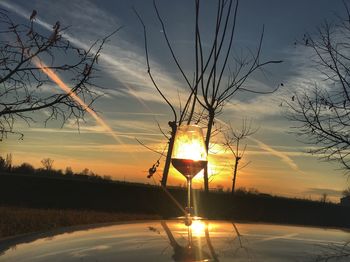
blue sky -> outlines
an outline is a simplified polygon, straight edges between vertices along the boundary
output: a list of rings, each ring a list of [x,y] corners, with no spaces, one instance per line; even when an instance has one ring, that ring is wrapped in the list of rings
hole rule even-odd
[[[0,144],[0,154],[12,153],[17,163],[27,161],[39,167],[42,157],[53,157],[56,168],[71,166],[76,170],[86,167],[98,173],[111,175],[118,179],[126,179],[131,181],[152,182],[146,179],[146,171],[159,157],[136,143],[135,137],[157,150],[162,150],[166,141],[158,129],[157,122],[166,130],[172,114],[152,85],[147,75],[143,45],[142,29],[131,8],[137,9],[146,23],[149,39],[151,66],[158,83],[174,104],[178,104],[178,97],[184,98],[184,84],[172,61],[151,1],[147,0],[121,1],[16,1],[0,1],[0,6],[10,11],[18,21],[25,21],[34,8],[38,11],[37,25],[43,32],[58,20],[63,24],[70,26],[65,37],[79,47],[86,47],[119,27],[124,26],[104,47],[100,62],[100,78],[97,82],[103,86],[105,95],[96,102],[94,107],[122,141],[123,145],[113,139],[89,116],[82,125],[79,133],[75,124],[69,120],[63,128],[56,122],[50,122],[46,127],[39,121],[28,126],[18,121],[15,127],[24,133],[24,142],[12,136]],[[252,120],[259,130],[248,142],[248,150],[244,160],[252,163],[240,172],[236,186],[253,187],[268,193],[290,196],[319,198],[326,191],[335,202],[347,185],[347,179],[336,165],[317,161],[317,156],[310,156],[304,152],[310,147],[298,141],[295,135],[291,133],[293,124],[286,119],[284,109],[279,106],[283,99],[289,99],[296,90],[310,91],[314,84],[324,85],[321,75],[313,67],[308,50],[301,46],[294,46],[295,40],[300,40],[305,32],[313,32],[326,19],[333,20],[335,13],[344,14],[342,1],[311,0],[307,1],[245,0],[240,2],[234,48],[236,53],[256,48],[263,24],[265,29],[262,58],[267,59],[283,60],[283,64],[267,66],[265,74],[257,73],[246,83],[246,87],[271,90],[280,84],[285,84],[275,94],[260,96],[240,93],[232,98],[219,117],[219,121],[239,127],[244,117]],[[194,6],[193,1],[181,1],[159,0],[158,4],[176,53],[182,65],[190,75],[193,70],[193,22]],[[220,152],[212,155],[218,164],[212,187],[220,185],[229,187],[231,179],[230,161],[231,155]],[[201,22],[204,44],[210,40],[213,20],[214,1],[203,1]],[[173,174],[169,181],[174,184],[180,184],[184,182]],[[220,144],[220,136],[212,140]],[[43,117],[40,112],[37,116],[38,121]],[[198,179],[197,186],[202,186]]]

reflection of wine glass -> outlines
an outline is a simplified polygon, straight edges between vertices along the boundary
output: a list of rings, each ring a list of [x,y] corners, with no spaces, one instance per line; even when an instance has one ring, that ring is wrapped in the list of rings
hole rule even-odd
[[[187,215],[186,213],[187,218],[191,218],[191,198],[192,182],[192,178],[200,172],[204,168],[207,163],[207,152],[203,137],[202,129],[196,125],[185,125],[178,127],[176,132],[172,154],[172,164],[180,173],[186,177],[187,181],[188,192],[187,199]]]
[[[184,227],[182,224],[175,224],[175,231],[174,229],[174,225],[169,227],[166,221],[161,221],[161,224],[165,232],[168,237],[170,244],[173,248],[174,253],[172,257],[174,261],[189,262],[200,262],[219,261],[217,257],[218,257],[210,239],[208,222],[202,222],[202,220],[195,220],[192,225],[188,225]],[[184,230],[187,230],[187,242],[188,243],[184,244],[183,240],[185,240],[184,236]],[[208,249],[206,250],[203,237],[204,239],[205,237]],[[178,239],[174,233],[178,233],[181,237]]]

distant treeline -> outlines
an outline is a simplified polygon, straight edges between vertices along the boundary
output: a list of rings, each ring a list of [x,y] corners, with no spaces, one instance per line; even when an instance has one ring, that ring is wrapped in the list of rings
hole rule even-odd
[[[178,188],[169,188],[166,194],[161,187],[142,184],[137,184],[114,181],[110,183],[102,183],[98,181],[61,179],[57,177],[18,175],[0,175],[0,206],[27,207],[50,209],[96,210],[106,212],[117,212],[156,215],[166,218],[176,217],[184,214],[173,201],[174,198],[180,205],[185,206],[187,194],[186,189]],[[197,211],[199,215],[211,219],[217,219],[296,224],[341,227],[350,228],[350,207],[325,202],[277,197],[250,191],[240,190],[234,194],[218,191],[207,194],[200,190],[194,190],[194,197]]]
[[[67,167],[64,171],[61,169],[54,169],[53,166],[54,160],[47,158],[42,159],[41,162],[43,166],[42,168],[36,168],[29,163],[25,162],[17,166],[12,164],[12,155],[10,154],[4,158],[0,155],[0,175],[9,174],[31,175],[40,176],[46,176],[58,178],[74,179],[83,180],[111,182],[112,180],[111,176],[104,175],[104,176],[99,175],[93,172],[87,168],[84,169],[80,172],[74,172],[71,167]]]

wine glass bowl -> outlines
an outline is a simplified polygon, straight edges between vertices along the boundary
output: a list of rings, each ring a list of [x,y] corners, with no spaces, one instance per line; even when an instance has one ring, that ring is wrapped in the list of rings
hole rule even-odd
[[[174,144],[172,152],[172,164],[180,173],[186,177],[192,178],[200,172],[204,168],[207,163],[207,152],[201,128],[197,125],[184,125],[184,126],[178,126],[175,136]]]

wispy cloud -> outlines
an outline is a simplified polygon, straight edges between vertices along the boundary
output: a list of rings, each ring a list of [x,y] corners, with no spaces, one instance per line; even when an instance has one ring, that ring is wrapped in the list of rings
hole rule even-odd
[[[270,146],[254,138],[250,137],[248,138],[258,144],[260,148],[279,158],[286,164],[295,171],[299,173],[299,174],[303,174],[303,173],[299,168],[297,164],[295,163],[293,159],[286,154],[273,148]]]
[[[143,115],[165,115],[166,111],[161,111],[165,114],[155,114],[148,104],[156,104],[165,105],[164,101],[156,91],[148,77],[146,70],[144,51],[133,43],[127,40],[127,37],[120,37],[118,35],[115,40],[107,42],[100,57],[103,72],[108,74],[110,78],[114,80],[116,84],[115,86],[108,84],[106,91],[107,95],[131,98],[135,98],[144,109]],[[81,21],[75,18],[76,14],[71,12],[66,12],[68,6],[59,5],[55,6],[55,13],[60,14],[64,13],[65,21],[72,21],[78,23],[78,28],[74,27],[74,36],[70,33],[64,33],[63,36],[73,44],[84,49],[88,49],[93,39],[98,39],[110,33],[109,29],[116,28],[119,23],[116,18],[112,17],[96,5],[90,2],[86,2],[86,4],[78,5],[84,9],[84,17],[94,17],[93,21]],[[155,61],[151,59],[152,69],[160,87],[165,87],[164,91],[167,97],[172,101],[174,105],[178,105],[179,95],[181,100],[183,86],[176,80],[159,64]],[[52,25],[41,17],[48,17],[52,10],[38,2],[39,8],[38,17],[35,22],[47,30],[52,31]],[[112,125],[114,130],[120,132],[120,128],[131,128],[138,134],[144,133],[145,129],[145,122],[140,119],[128,126],[120,126],[129,123],[122,121],[117,125]],[[27,19],[31,11],[24,8],[11,2],[1,1],[0,6],[12,11],[24,18]],[[85,30],[87,22],[94,23],[94,30]],[[114,117],[108,117],[106,120],[110,123]],[[91,127],[96,130],[89,130],[100,132],[95,126]],[[88,130],[83,130],[85,126],[81,125],[81,131],[90,131]],[[151,132],[161,133],[153,128]],[[106,24],[110,26],[107,31]],[[157,128],[153,120],[152,124]],[[150,134],[150,129],[146,131]],[[113,24],[112,28],[109,24]],[[69,127],[69,124],[64,127]]]
[[[148,136],[153,137],[159,137],[151,140],[160,141],[159,140],[159,138],[163,138],[162,134],[153,133],[139,132],[118,132],[120,133],[115,133],[115,136],[128,138],[133,140],[138,137],[142,137],[146,139],[146,140],[150,140]],[[73,129],[65,129],[43,128],[30,128],[29,127],[28,132],[32,132],[51,133],[77,133],[78,131]],[[108,132],[99,126],[90,126],[88,127],[84,127],[80,129],[79,133],[83,134],[86,133],[105,134],[109,134],[109,132]]]
[[[249,99],[242,100],[238,98],[232,99],[230,103],[227,104],[226,109],[238,114],[254,118],[261,118],[269,116],[282,116],[286,110],[284,101],[290,101],[294,94],[300,92],[308,93],[312,91],[315,85],[326,87],[328,86],[324,76],[315,66],[310,53],[309,49],[303,46],[291,47],[287,47],[280,53],[285,57],[281,57],[285,61],[280,65],[286,69],[279,78],[282,78],[283,86],[279,86],[279,89],[275,92],[271,94],[253,96]],[[246,85],[259,88],[259,90],[264,91],[273,89],[277,86],[270,86],[251,78]],[[273,85],[277,85],[281,83],[276,83]]]
[[[110,75],[115,80],[119,82],[118,87],[122,86],[124,90],[106,90],[117,95],[121,95],[120,91],[127,93],[130,96],[135,98],[144,106],[147,111],[152,112],[143,101],[150,101],[164,104],[164,102],[156,92],[146,73],[146,69],[144,51],[125,39],[116,39],[118,40],[106,44],[100,58],[105,64],[103,67],[104,71]],[[89,3],[89,7],[85,10],[84,16],[89,17],[94,17],[94,32],[83,30],[79,31],[78,36],[74,36],[68,33],[61,34],[73,44],[82,48],[87,49],[90,47],[91,39],[100,37],[109,33],[105,30],[106,24],[106,19],[113,22],[113,18],[96,6],[91,7],[92,3]],[[155,61],[151,59],[152,69],[160,87],[167,87],[165,91],[168,97],[177,99],[178,95],[178,90],[182,90],[182,85],[163,69],[164,67],[160,65]],[[13,3],[2,1],[0,5],[8,9],[25,18],[29,16],[30,12]],[[39,17],[35,20],[37,24],[50,31],[52,30],[52,25]],[[95,16],[96,11],[98,10],[99,15]],[[55,13],[61,13],[57,9]],[[61,5],[56,8],[62,8]],[[64,10],[68,9],[65,6]],[[71,14],[68,11],[67,15]]]
[[[152,112],[145,102],[155,102],[164,105],[164,101],[156,92],[146,73],[144,50],[127,39],[127,37],[119,38],[116,41],[110,42],[105,46],[101,59],[105,62],[104,69],[111,77],[119,83],[119,87],[106,91],[117,96],[126,94],[137,99],[145,108],[148,112]],[[322,83],[322,75],[311,66],[307,48],[289,47],[282,52],[286,61],[284,63],[289,65],[292,70],[285,77],[283,87],[273,94],[254,96],[249,99],[242,100],[238,98],[233,99],[226,106],[226,110],[240,115],[251,116],[256,118],[261,117],[281,114],[283,110],[279,106],[282,101],[291,97],[294,91],[299,90],[307,91],[312,87],[316,81]],[[84,4],[79,4],[79,8],[83,8],[85,12],[67,12],[67,6],[63,7],[65,12],[56,11],[57,14],[64,13],[67,19],[79,25],[76,27],[79,31],[74,35],[66,33],[63,36],[79,47],[88,48],[93,39],[108,34],[108,30],[113,30],[111,24],[116,26],[120,25],[120,21],[91,2],[84,1]],[[154,74],[161,87],[165,87],[164,91],[174,104],[178,104],[178,91],[183,92],[183,84],[176,79],[151,57],[151,63]],[[26,10],[16,4],[2,1],[0,5],[15,12],[26,19],[30,13],[30,10]],[[259,87],[259,90],[271,90],[275,88],[276,83],[271,86],[253,78],[246,83],[247,87]],[[48,30],[52,30],[52,25],[46,21],[38,18],[35,22]],[[91,31],[85,25],[93,22],[95,30]],[[60,8],[63,10],[61,5],[56,5],[55,10]],[[46,6],[40,3],[40,7],[45,10]],[[74,2],[69,4],[75,6]],[[246,97],[243,93],[241,97]]]
[[[132,145],[128,145],[128,147],[123,147],[119,145],[111,144],[86,144],[84,145],[66,145],[62,147],[66,150],[70,150],[75,151],[84,150],[93,152],[114,153],[145,153],[145,152],[149,153],[151,151],[150,150],[137,144]],[[163,148],[157,143],[152,143],[154,144],[149,144],[148,146],[155,150],[162,152]]]
[[[314,195],[314,194],[318,195],[327,194],[329,196],[338,197],[342,195],[342,191],[334,189],[328,188],[310,188],[307,190],[303,192],[306,194],[310,194]]]
[[[284,153],[286,147],[283,147],[284,151],[280,151],[268,145],[257,139],[250,136],[246,138],[256,143],[259,147],[260,148],[267,153],[275,156],[282,160],[282,161],[295,171],[301,174],[303,174],[303,173],[295,162],[290,156],[292,155],[295,156],[304,155],[304,153],[295,151],[291,152],[285,152]],[[264,154],[263,152],[259,151],[249,150],[248,148],[247,153],[252,154]],[[222,124],[220,125],[227,126],[229,125],[224,121],[221,119],[216,120]]]
[[[298,156],[307,157],[314,157],[314,155],[309,154],[305,152],[295,151],[282,151],[278,150],[278,152],[289,157],[300,157]],[[264,151],[258,150],[247,150],[247,154],[252,155],[270,155],[271,152],[267,151],[265,151],[265,149],[261,148]]]
[[[163,99],[158,95],[148,77],[146,70],[144,50],[127,39],[127,37],[121,38],[117,36],[117,40],[106,44],[101,58],[105,63],[103,69],[114,79],[119,82],[119,87],[114,89],[110,88],[107,92],[116,96],[121,96],[125,94],[135,98],[144,106],[146,110],[151,111],[145,102],[155,102],[161,104],[165,104]],[[77,46],[88,49],[91,39],[100,37],[109,33],[106,29],[106,24],[112,24],[119,25],[119,21],[93,3],[84,1],[84,4],[79,4],[80,9],[83,5],[84,11],[84,15],[68,12],[66,12],[67,7],[65,7],[64,12],[69,19],[78,24],[82,23],[76,16],[83,18],[83,24],[94,23],[94,31],[84,29],[84,27],[78,26],[79,32],[74,35],[66,33],[63,36]],[[276,106],[272,106],[282,93],[278,95],[269,95],[258,97],[243,101],[236,99],[227,104],[226,109],[229,111],[242,112],[246,115],[255,113],[272,115],[281,110]],[[156,80],[168,98],[178,107],[178,95],[180,92],[180,98],[185,91],[184,85],[170,73],[164,67],[151,57],[150,63]],[[13,11],[23,17],[27,18],[30,11],[24,9],[16,4],[3,1],[0,5]],[[246,85],[259,86],[260,90],[271,90],[275,88],[254,79],[250,79]],[[36,22],[47,30],[52,30],[52,25],[46,21],[38,18]],[[89,21],[88,17],[94,17],[93,21]],[[57,8],[62,8],[61,4],[54,7]],[[62,13],[57,10],[56,13]],[[44,5],[40,6],[44,9]]]

